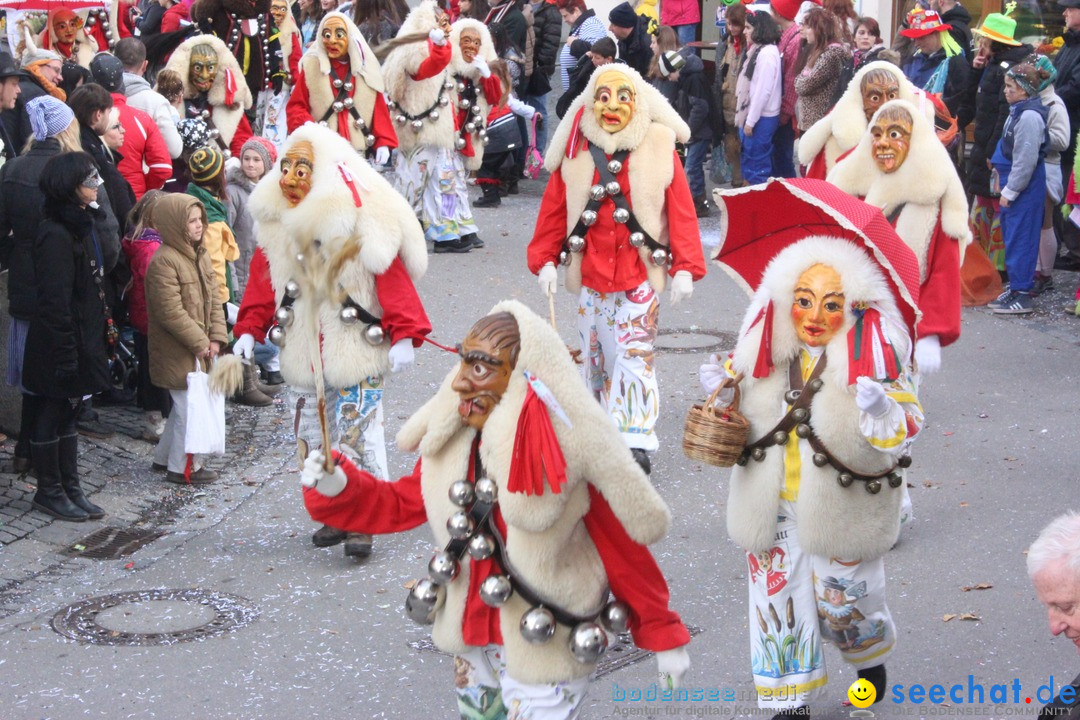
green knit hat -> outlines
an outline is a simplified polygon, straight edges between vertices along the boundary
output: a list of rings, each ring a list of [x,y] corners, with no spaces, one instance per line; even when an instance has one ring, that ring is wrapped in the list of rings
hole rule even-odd
[[[211,146],[204,146],[195,150],[189,159],[188,164],[192,179],[198,183],[205,183],[213,179],[222,172],[224,164],[224,158],[221,152]]]

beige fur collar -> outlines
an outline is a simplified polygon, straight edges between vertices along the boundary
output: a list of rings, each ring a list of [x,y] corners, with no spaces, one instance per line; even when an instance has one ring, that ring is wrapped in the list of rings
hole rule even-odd
[[[674,132],[677,142],[687,142],[690,138],[690,129],[659,91],[649,84],[633,69],[623,64],[613,67],[624,73],[633,80],[636,97],[636,107],[635,114],[625,128],[616,133],[608,133],[599,126],[592,112],[592,106],[596,82],[601,73],[594,72],[586,88],[578,98],[573,101],[553,134],[545,159],[545,167],[551,172],[558,167],[566,153],[568,143],[574,130],[574,123],[579,110],[584,108],[580,123],[580,132],[590,142],[599,146],[609,155],[620,150],[631,150],[637,147],[644,138],[651,124],[656,123],[669,127]]]
[[[318,57],[319,67],[323,75],[329,75],[331,68],[331,62],[320,39],[322,30],[329,19],[336,18],[345,22],[349,40],[348,49],[350,65],[350,73],[354,76],[361,77],[368,86],[377,92],[383,92],[385,87],[381,68],[373,52],[357,27],[348,16],[341,12],[333,11],[325,15],[316,33],[316,40],[308,51]]]
[[[183,81],[184,97],[188,99],[194,98],[200,93],[191,85],[189,68],[191,51],[194,46],[205,44],[213,47],[219,62],[218,72],[213,85],[207,94],[207,101],[214,108],[225,107],[226,89],[226,71],[231,72],[236,86],[234,97],[236,106],[229,110],[246,109],[252,107],[253,99],[238,62],[222,40],[212,35],[198,35],[185,40],[172,54],[165,68],[177,72]],[[224,136],[226,131],[218,125]]]

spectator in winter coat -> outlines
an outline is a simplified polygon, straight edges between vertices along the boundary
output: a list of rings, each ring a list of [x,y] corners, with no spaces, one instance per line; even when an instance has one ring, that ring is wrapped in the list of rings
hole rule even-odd
[[[647,81],[654,87],[673,105],[676,99],[677,83],[661,72],[660,63],[660,58],[670,51],[678,51],[680,47],[679,39],[674,29],[668,26],[660,26],[651,37],[652,58],[649,70],[645,76]],[[683,56],[692,53],[693,49],[687,48],[682,51]]]
[[[1063,168],[1073,168],[1076,151],[1076,139],[1080,129],[1080,0],[1059,0],[1058,6],[1062,7],[1065,23],[1064,44],[1054,56],[1054,64],[1057,70],[1056,92],[1068,108],[1071,129],[1069,146],[1062,155]],[[1080,270],[1080,231],[1071,222],[1063,222],[1061,213],[1055,213],[1055,224],[1059,238],[1066,251],[1066,256],[1059,262],[1064,269]]]
[[[742,173],[747,183],[752,185],[764,182],[769,178],[773,165],[773,138],[778,128],[782,101],[781,60],[777,45],[780,34],[778,26],[769,13],[747,13],[744,37],[747,42],[747,51],[736,86],[736,107],[735,124],[740,135]]]
[[[797,93],[794,85],[800,54],[801,28],[796,19],[801,4],[800,0],[772,0],[770,4],[771,12],[781,32],[777,47],[782,61],[782,96],[779,114],[779,123],[772,141],[773,147],[772,172],[773,176],[790,178],[796,175],[794,164],[794,142],[795,136]]]
[[[570,73],[577,63],[591,48],[593,43],[607,35],[607,31],[603,23],[591,9],[587,9],[583,0],[556,0],[556,5],[563,20],[570,26],[568,38],[559,53],[559,63],[561,75],[561,86],[565,93],[570,87]]]
[[[652,57],[651,38],[648,32],[648,19],[636,14],[628,2],[623,2],[613,8],[609,14],[609,30],[617,39],[620,59],[643,76],[647,74]]]
[[[852,60],[851,55],[839,40],[837,25],[832,16],[824,10],[816,8],[809,11],[804,18],[801,31],[806,56],[800,58],[794,83],[797,95],[796,114],[800,131],[805,131],[825,115],[831,109],[845,66],[851,66]]]
[[[123,65],[123,91],[130,107],[144,112],[151,117],[158,129],[171,159],[177,159],[183,150],[183,144],[176,127],[176,116],[170,102],[161,94],[152,89],[149,83],[143,76],[147,68],[146,48],[138,38],[124,38],[118,42],[113,51]]]
[[[58,85],[62,76],[62,57],[49,49],[26,50],[23,55],[21,63],[23,75],[19,83],[20,91],[13,108],[2,110],[2,120],[16,153],[22,153],[33,134],[26,106],[32,100],[38,97],[49,95],[56,98],[62,102],[66,100],[66,94]]]
[[[526,48],[528,25],[521,8],[522,0],[504,0],[504,2],[492,4],[490,9],[483,21],[486,26],[497,22],[503,25],[512,44],[522,52]]]
[[[118,58],[108,53],[98,53],[91,62],[90,69],[95,81],[112,94],[113,102],[120,112],[120,121],[125,129],[125,139],[121,151],[122,158],[117,164],[121,173],[130,185],[137,201],[148,189],[161,189],[172,173],[172,160],[164,140],[154,120],[150,115],[127,104],[123,82],[124,66]]]
[[[614,40],[608,37],[602,37],[593,44],[591,49],[579,60],[571,74],[571,86],[559,99],[556,105],[556,114],[561,118],[566,112],[572,102],[584,91],[588,84],[593,72],[596,68],[616,61],[617,49]]]
[[[187,193],[197,199],[204,208],[205,220],[201,243],[210,259],[214,271],[217,302],[223,304],[230,302],[235,288],[233,282],[233,264],[239,257],[239,250],[233,233],[227,222],[228,216],[226,208],[227,196],[223,155],[214,145],[207,145],[195,151],[187,161],[192,181],[188,184]]]
[[[239,251],[239,258],[234,262],[236,294],[240,298],[246,286],[249,266],[256,247],[256,240],[254,222],[248,210],[248,199],[255,185],[273,166],[277,160],[277,151],[273,144],[266,139],[255,135],[246,142],[242,148],[239,167],[230,168],[227,172],[227,188],[228,200],[226,204],[227,224],[233,231]]]
[[[688,182],[698,217],[706,217],[709,213],[706,191],[704,167],[713,139],[713,126],[710,117],[713,104],[708,84],[704,76],[704,62],[694,53],[683,54],[677,51],[669,51],[659,58],[660,73],[676,84],[676,99],[673,106],[690,128],[691,136],[686,146],[685,167]]]
[[[1064,199],[1064,188],[1061,157],[1072,139],[1067,108],[1055,91],[1054,83],[1057,77],[1056,70],[1049,58],[1037,54],[1026,61],[1046,71],[1047,75],[1039,87],[1039,98],[1048,111],[1047,119],[1048,145],[1044,162],[1046,177],[1046,198],[1042,229],[1039,244],[1039,258],[1036,268],[1033,291],[1036,295],[1053,288],[1052,272],[1058,251],[1058,244],[1053,224],[1055,209]]]
[[[854,68],[856,72],[868,63],[881,59],[880,54],[886,48],[880,34],[880,26],[875,18],[863,17],[858,20],[853,40],[854,48],[853,52]]]
[[[696,39],[696,33],[701,21],[700,7],[698,0],[664,0],[661,5],[660,24],[666,26],[672,27],[677,34],[680,46],[685,46]]]
[[[19,81],[22,75],[11,56],[6,53],[0,53],[0,110],[13,110],[16,104],[21,90]],[[5,125],[0,121],[0,165],[18,155],[19,150],[15,148],[13,143],[8,135]]]
[[[967,9],[956,0],[930,0],[930,9],[936,11],[940,15],[942,22],[950,26],[949,34],[959,47],[963,50],[964,56],[969,58],[972,53],[972,34],[970,28],[972,18]]]
[[[937,13],[917,8],[908,15],[907,28],[900,30],[901,35],[912,39],[918,50],[903,67],[905,76],[917,87],[929,93],[939,95],[951,113],[955,115],[966,92],[970,67],[961,49],[949,33],[950,26],[943,23]]]
[[[551,79],[554,72],[561,45],[562,22],[556,5],[548,0],[540,0],[532,3],[533,25],[534,36],[532,73],[525,79],[520,99],[542,114],[547,112],[547,98],[551,88]],[[545,153],[547,132],[546,125],[540,125],[536,131],[535,145],[541,154]]]
[[[102,239],[118,250],[122,229],[120,223],[124,221],[136,201],[130,186],[118,169],[116,162],[100,138],[110,129],[110,112],[113,108],[113,99],[109,92],[94,82],[77,88],[67,102],[73,111],[80,127],[80,147],[92,156],[97,164],[104,184],[99,188],[96,201],[102,208],[105,220],[110,226],[107,238]]]
[[[742,174],[740,157],[741,149],[738,126],[735,121],[737,103],[736,96],[736,87],[745,55],[747,43],[744,37],[748,14],[744,5],[740,3],[727,8],[725,16],[727,31],[724,51],[713,89],[714,97],[720,99],[726,130],[724,137],[725,157],[731,169],[731,187],[741,187],[746,184]]]

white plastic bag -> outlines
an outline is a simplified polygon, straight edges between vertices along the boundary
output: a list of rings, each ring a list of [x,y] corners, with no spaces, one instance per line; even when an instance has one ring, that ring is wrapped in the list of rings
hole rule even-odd
[[[203,372],[196,358],[195,371],[187,374],[187,412],[185,434],[185,453],[193,455],[224,455],[226,431],[225,424],[224,395],[211,391],[209,381],[209,375]]]

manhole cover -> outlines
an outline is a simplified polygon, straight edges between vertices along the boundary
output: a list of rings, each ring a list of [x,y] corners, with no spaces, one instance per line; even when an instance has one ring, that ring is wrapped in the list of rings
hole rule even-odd
[[[601,677],[641,661],[652,655],[652,651],[645,650],[635,646],[629,632],[618,636],[615,642],[611,643],[598,664],[595,677]],[[421,639],[408,642],[408,646],[415,650],[450,656],[437,648],[428,636]],[[689,634],[693,637],[701,633],[703,628],[692,626],[687,626]]]
[[[165,534],[161,531],[134,528],[130,529],[123,529],[112,527],[105,527],[96,531],[74,543],[62,552],[67,555],[97,559],[114,559],[129,555]]]
[[[52,628],[60,634],[77,641],[96,645],[129,646],[166,645],[218,635],[247,625],[258,616],[258,609],[247,599],[234,595],[195,588],[187,589],[158,589],[117,593],[87,599],[64,608],[55,614],[52,620]]]
[[[735,343],[735,334],[727,332],[692,327],[690,328],[681,328],[665,329],[660,331],[654,343],[655,349],[676,354],[682,354],[712,352],[734,347]]]

